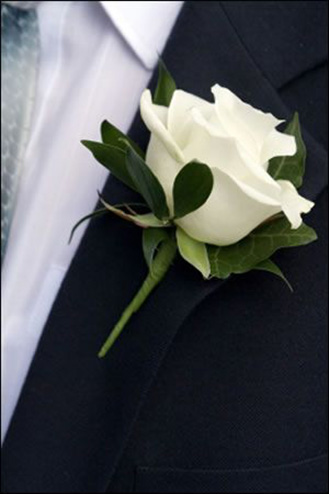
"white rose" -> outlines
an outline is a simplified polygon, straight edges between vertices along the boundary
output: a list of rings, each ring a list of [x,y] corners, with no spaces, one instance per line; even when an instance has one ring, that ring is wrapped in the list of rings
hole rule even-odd
[[[283,180],[275,181],[267,172],[269,160],[276,156],[290,156],[296,153],[295,138],[277,131],[276,127],[282,122],[269,113],[264,113],[243,102],[228,89],[215,85],[212,89],[216,102],[211,103],[181,90],[175,90],[169,108],[153,104],[150,90],[145,90],[141,98],[141,114],[145,124],[151,133],[151,137],[146,156],[146,162],[163,186],[171,213],[173,208],[172,190],[175,178],[183,166],[194,159],[205,163],[211,168],[214,179],[213,189],[206,203],[195,211],[174,221],[194,239],[211,244],[224,246],[237,242],[270,217],[282,211],[290,222],[293,230],[301,225],[301,213],[308,213],[314,204],[300,196],[291,182]]]

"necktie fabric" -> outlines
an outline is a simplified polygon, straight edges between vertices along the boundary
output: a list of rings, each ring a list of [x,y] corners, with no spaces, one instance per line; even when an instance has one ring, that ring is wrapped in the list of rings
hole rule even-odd
[[[20,9],[30,9],[35,7],[41,2],[39,1],[23,1],[17,0],[15,1],[6,1],[2,2],[2,3],[16,7]]]
[[[1,58],[2,80],[1,111],[1,118],[2,122],[1,133],[2,148],[1,155],[1,248],[1,260],[3,261],[15,204],[26,146],[29,134],[35,91],[39,53],[39,36],[37,14],[34,9],[29,8],[33,2],[17,2],[20,8],[1,2]]]

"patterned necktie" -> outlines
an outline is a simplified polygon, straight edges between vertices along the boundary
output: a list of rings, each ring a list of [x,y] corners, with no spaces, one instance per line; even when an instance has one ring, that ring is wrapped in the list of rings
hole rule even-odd
[[[38,2],[25,2],[1,2],[1,64],[2,72],[1,117],[2,122],[1,131],[2,148],[1,155],[1,262],[3,260],[14,210],[26,145],[28,140],[35,92],[39,51],[39,36],[37,16],[35,9],[31,9]]]

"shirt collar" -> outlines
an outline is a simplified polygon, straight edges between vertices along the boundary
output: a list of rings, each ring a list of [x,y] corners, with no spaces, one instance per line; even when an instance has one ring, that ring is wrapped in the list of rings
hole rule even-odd
[[[158,62],[158,57],[162,52],[169,34],[173,27],[184,1],[148,1],[99,1],[118,30],[146,68],[152,70]]]

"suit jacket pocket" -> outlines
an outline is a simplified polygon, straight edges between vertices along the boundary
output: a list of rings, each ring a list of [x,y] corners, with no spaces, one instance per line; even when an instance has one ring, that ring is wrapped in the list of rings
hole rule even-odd
[[[146,493],[273,493],[314,493],[327,492],[327,454],[314,458],[290,464],[261,468],[230,470],[192,470],[146,467],[138,467],[136,473],[135,491]]]

